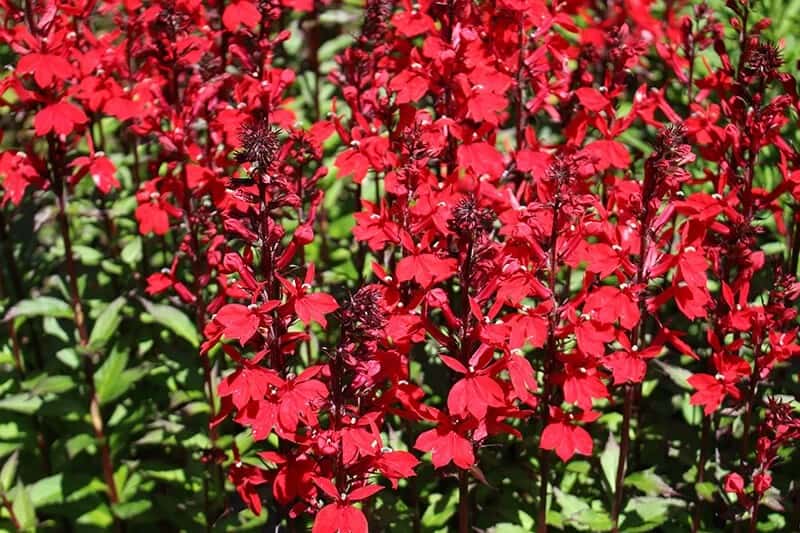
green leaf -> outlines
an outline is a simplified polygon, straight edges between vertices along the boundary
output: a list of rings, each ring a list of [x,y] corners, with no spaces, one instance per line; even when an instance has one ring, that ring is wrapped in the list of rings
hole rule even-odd
[[[683,393],[680,398],[680,409],[686,423],[693,426],[698,426],[701,424],[703,416],[703,412],[702,408],[691,404],[691,397],[689,393]]]
[[[112,401],[122,394],[127,391],[127,389],[149,373],[151,369],[151,365],[147,364],[143,364],[136,367],[127,369],[120,377],[121,385],[118,389],[120,391],[118,395],[113,395],[105,401]]]
[[[555,498],[561,509],[563,518],[565,523],[581,531],[592,531],[597,532],[610,530],[614,527],[610,517],[604,510],[592,508],[587,502],[580,498],[570,495],[554,486],[554,492]]]
[[[717,490],[717,486],[713,483],[708,481],[704,482],[695,484],[695,490],[697,495],[699,499],[710,502],[714,500],[714,496]]]
[[[785,531],[786,525],[786,519],[782,514],[778,513],[770,513],[767,518],[767,522],[759,522],[758,527],[758,531],[763,532],[781,531]]]
[[[645,380],[642,384],[642,396],[645,398],[649,397],[658,385],[658,379],[651,379],[649,380]]]
[[[495,533],[526,533],[532,531],[516,524],[506,523],[497,523],[492,530]]]
[[[154,319],[157,322],[170,329],[177,335],[185,339],[194,347],[198,347],[200,343],[200,338],[196,328],[192,322],[185,313],[171,306],[160,304],[155,304],[144,299],[140,299],[146,310]]]
[[[103,271],[116,276],[121,276],[124,272],[123,266],[114,260],[110,259],[104,259],[101,263],[101,267]]]
[[[29,415],[37,411],[41,405],[42,401],[40,397],[25,393],[20,393],[0,399],[0,410],[4,410],[16,412]]]
[[[322,62],[330,60],[337,54],[353,42],[353,38],[349,33],[345,33],[327,41],[319,48],[318,55],[319,61]],[[331,16],[327,11],[324,15]],[[352,14],[348,15],[352,18]]]
[[[181,484],[187,481],[186,480],[187,472],[182,468],[170,468],[166,465],[161,465],[161,467],[154,466],[148,469],[141,470],[141,474],[146,478],[150,478],[172,483]]]
[[[19,461],[19,449],[9,456],[5,463],[0,471],[0,494],[10,490],[13,484],[16,474]]]
[[[339,9],[329,9],[319,15],[318,20],[321,24],[330,26],[346,24],[354,22],[357,16],[355,12],[351,10]],[[333,55],[326,57],[322,56],[321,49],[319,59],[321,61],[332,59]],[[346,34],[349,40],[344,46],[346,46],[353,40],[348,33]],[[337,39],[333,39],[334,43]]]
[[[152,502],[148,500],[138,500],[136,501],[126,502],[113,505],[112,508],[113,513],[122,520],[129,520],[143,514],[152,508]]]
[[[141,260],[143,256],[142,239],[138,236],[137,236],[127,244],[125,246],[121,251],[120,256],[123,262],[131,266],[135,266]]]
[[[556,487],[553,489],[556,501],[565,515],[571,515],[578,514],[589,509],[589,504],[584,501],[584,500],[571,495],[563,491]]]
[[[634,512],[645,522],[659,525],[664,523],[667,519],[671,507],[683,507],[686,505],[684,501],[676,498],[668,498],[644,496],[642,497],[635,497],[629,500],[625,508],[625,512]]]
[[[45,317],[43,321],[43,331],[49,335],[51,335],[66,343],[69,341],[69,337],[65,330],[61,326],[56,318],[52,317]]]
[[[428,500],[429,504],[425,510],[421,520],[423,526],[427,529],[438,528],[444,526],[453,515],[455,514],[458,500],[458,495],[454,489],[446,500],[443,495],[436,493],[430,495]]]
[[[573,522],[576,528],[596,532],[609,531],[613,529],[613,523],[608,513],[600,510],[591,509],[584,512]]]
[[[677,493],[655,472],[655,467],[649,469],[633,473],[626,477],[624,484],[626,486],[632,486],[649,496],[672,496]]]
[[[127,481],[130,472],[128,464],[122,464],[113,474],[113,478],[115,486],[119,488],[124,487]],[[123,497],[120,501],[121,503],[126,501]],[[120,496],[122,493],[120,490],[119,492]]]
[[[764,243],[761,247],[762,251],[767,255],[783,255],[786,251],[786,245],[781,240],[776,242],[772,242]]]
[[[522,510],[518,510],[517,512],[518,518],[519,516],[520,524],[528,531],[533,531],[535,521],[532,517]]]
[[[126,350],[114,348],[97,371],[94,376],[95,387],[99,402],[102,405],[124,393],[127,388],[130,384],[121,379],[128,362],[128,355]]]
[[[34,299],[28,299],[20,301],[9,309],[4,318],[7,321],[19,317],[46,316],[57,318],[73,318],[73,312],[70,306],[65,302],[57,298],[46,296],[42,296]]]
[[[100,504],[90,511],[83,514],[76,520],[77,524],[82,525],[93,526],[102,530],[108,530],[113,523],[113,517],[107,505],[105,504]]]
[[[355,224],[355,221],[351,214],[346,214],[331,222],[328,227],[328,236],[333,239],[343,239],[350,235]]]
[[[76,369],[80,366],[81,358],[75,348],[71,347],[66,347],[56,352],[56,358],[68,367],[72,369]]]
[[[610,433],[604,449],[600,456],[600,460],[603,472],[613,495],[616,491],[616,475],[619,463],[619,446],[612,433]]]
[[[94,349],[101,349],[106,345],[119,326],[122,319],[121,315],[121,311],[124,306],[126,301],[124,297],[120,296],[107,305],[99,316],[92,329],[88,345]]]
[[[34,505],[28,492],[21,480],[17,484],[12,497],[12,509],[20,525],[22,530],[33,528],[37,522]]]
[[[68,458],[72,459],[82,452],[87,451],[91,451],[95,445],[95,440],[93,436],[85,433],[79,434],[72,437],[67,440],[65,446]]]
[[[93,248],[83,245],[75,244],[72,248],[74,253],[81,264],[89,266],[96,266],[103,260],[104,254]]]
[[[518,510],[517,515],[519,519],[519,524],[515,524],[507,522],[497,524],[492,531],[495,533],[523,533],[530,532],[535,530],[535,522],[533,518],[522,510]]]
[[[48,394],[58,394],[70,390],[76,386],[76,385],[72,377],[67,375],[55,375],[44,377],[35,381],[30,388],[30,393],[41,396]]]
[[[64,499],[62,487],[63,481],[63,474],[57,474],[39,480],[35,483],[28,487],[28,491],[35,507],[62,503]]]
[[[653,359],[653,363],[669,377],[675,384],[684,389],[689,391],[693,389],[687,380],[692,374],[692,372],[683,368],[668,364],[658,359]]]

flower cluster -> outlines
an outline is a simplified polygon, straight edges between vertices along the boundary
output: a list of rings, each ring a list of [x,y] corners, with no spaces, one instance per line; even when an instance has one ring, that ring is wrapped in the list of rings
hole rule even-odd
[[[325,0],[40,2],[0,2],[0,39],[15,64],[0,81],[0,105],[15,122],[0,144],[0,207],[23,219],[25,209],[52,203],[63,245],[68,308],[84,363],[82,388],[114,522],[125,522],[126,474],[140,460],[133,443],[127,456],[106,434],[122,415],[103,412],[97,367],[114,351],[97,346],[102,315],[89,313],[92,285],[78,273],[71,236],[75,217],[102,217],[108,254],[125,261],[121,232],[132,226],[140,252],[113,288],[193,345],[204,421],[199,455],[204,489],[203,522],[208,528],[238,508],[225,494],[232,491],[250,512],[295,531],[309,520],[315,533],[387,530],[406,518],[416,532],[428,514],[419,495],[444,492],[449,474],[457,479],[458,508],[449,524],[463,533],[505,521],[476,512],[495,504],[494,487],[515,497],[540,532],[552,525],[619,531],[641,519],[653,529],[671,520],[694,531],[716,527],[721,515],[756,528],[768,501],[790,486],[775,473],[795,448],[800,422],[791,405],[777,400],[795,391],[794,358],[799,354],[800,154],[795,133],[800,100],[781,48],[747,0],[728,0],[729,21],[705,3],[512,0],[367,0],[362,7]],[[656,491],[663,499],[657,519],[639,508]],[[661,479],[678,463],[690,472],[667,483]],[[98,208],[77,214],[72,202],[89,198]],[[176,319],[150,298],[186,311]],[[685,429],[677,441],[671,434],[675,420]],[[605,485],[586,480],[590,468]],[[573,487],[587,502],[571,502]]]

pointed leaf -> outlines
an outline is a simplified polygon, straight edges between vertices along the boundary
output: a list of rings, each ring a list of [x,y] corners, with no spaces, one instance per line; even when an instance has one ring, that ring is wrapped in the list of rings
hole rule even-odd
[[[62,487],[63,481],[63,474],[57,474],[39,480],[28,487],[28,491],[35,507],[47,505],[59,504],[63,502],[64,498]]]
[[[4,410],[16,412],[29,415],[37,411],[41,405],[42,401],[40,397],[26,393],[17,394],[8,396],[0,400],[0,410]]]
[[[693,390],[693,387],[687,382],[688,378],[692,376],[692,372],[686,369],[665,363],[655,358],[652,362],[661,370],[678,386],[686,390]]]
[[[676,494],[676,491],[670,487],[662,477],[655,473],[655,467],[643,471],[635,472],[627,476],[624,482],[625,486],[632,486],[649,496],[672,496]]]
[[[13,484],[16,474],[19,461],[19,449],[9,456],[5,463],[0,471],[0,492],[6,492],[10,490]]]
[[[36,395],[57,394],[70,390],[76,386],[75,382],[72,376],[64,375],[52,375],[36,381],[33,385],[30,390],[31,393]]]
[[[9,309],[4,318],[5,322],[6,321],[19,317],[46,316],[60,318],[72,318],[73,312],[70,306],[65,302],[57,298],[44,296],[33,299],[22,300]]]
[[[109,401],[113,398],[119,397],[125,390],[120,391],[121,388],[126,387],[125,383],[120,379],[128,363],[128,355],[126,350],[115,348],[94,375],[94,379],[97,396],[101,405]]]
[[[612,433],[610,433],[604,449],[600,457],[602,469],[613,495],[616,491],[616,474],[619,462],[619,446]]]
[[[12,508],[22,530],[28,530],[35,526],[37,521],[35,512],[35,508],[28,492],[21,479],[17,484],[12,497]]]
[[[146,310],[153,318],[157,322],[173,331],[177,335],[188,341],[194,347],[198,347],[200,343],[199,335],[195,326],[185,313],[171,306],[160,304],[155,304],[144,299],[140,299]]]
[[[118,327],[122,318],[120,314],[126,301],[124,297],[120,296],[106,306],[99,316],[93,327],[90,335],[89,344],[93,349],[102,349],[108,342]]]

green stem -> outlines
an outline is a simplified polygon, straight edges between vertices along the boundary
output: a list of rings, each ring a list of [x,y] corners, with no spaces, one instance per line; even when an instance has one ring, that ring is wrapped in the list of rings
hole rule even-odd
[[[630,445],[630,425],[634,394],[634,387],[630,384],[624,385],[625,390],[623,414],[623,418],[621,430],[621,442],[619,450],[619,456],[615,480],[615,496],[612,508],[613,533],[619,531],[619,517],[622,508],[624,492],[623,489],[627,458]]]
[[[52,135],[49,139],[49,150],[53,183],[58,205],[58,221],[65,250],[65,258],[68,282],[75,323],[78,331],[80,346],[85,349],[89,347],[89,336],[77,281],[77,270],[74,258],[67,211],[68,201],[67,185],[63,179],[64,166],[62,156],[56,148],[56,143]],[[89,393],[89,414],[95,437],[100,450],[102,471],[107,488],[109,501],[112,505],[119,502],[112,460],[99,400],[95,390],[94,377],[95,368],[91,353],[83,356],[86,385]]]

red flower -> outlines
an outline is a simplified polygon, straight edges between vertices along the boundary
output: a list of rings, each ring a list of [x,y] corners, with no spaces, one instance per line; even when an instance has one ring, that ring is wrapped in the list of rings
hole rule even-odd
[[[419,101],[423,95],[425,95],[429,87],[429,80],[426,74],[426,70],[420,62],[420,58],[412,56],[412,63],[408,68],[400,72],[390,83],[389,88],[397,93],[397,102],[400,104]]]
[[[414,448],[420,451],[432,453],[432,462],[435,468],[441,468],[452,462],[460,468],[467,469],[474,465],[475,461],[472,442],[462,434],[472,428],[468,423],[463,422],[453,425],[448,417],[443,413],[437,411],[437,427],[420,434],[415,443]]]
[[[299,319],[307,326],[313,321],[318,322],[323,328],[327,326],[327,321],[324,315],[334,312],[339,306],[335,299],[328,294],[322,293],[308,293],[314,280],[315,269],[313,264],[309,264],[306,272],[305,281],[301,284],[296,279],[293,284],[278,275],[278,277],[289,295],[295,311]]]
[[[471,169],[478,176],[485,174],[493,178],[499,178],[502,173],[505,169],[505,163],[502,154],[493,146],[486,142],[481,141],[460,145],[457,152],[458,162],[460,166]]]
[[[584,150],[595,162],[597,169],[602,171],[612,167],[620,169],[625,169],[629,167],[631,163],[630,155],[624,145],[619,142],[611,140],[598,140],[587,145]]]
[[[365,514],[351,504],[368,498],[384,488],[378,485],[367,485],[356,489],[346,494],[340,494],[337,488],[326,478],[315,478],[314,483],[336,502],[323,507],[316,516],[311,533],[368,533],[368,525]]]
[[[512,390],[511,397],[516,398],[534,408],[538,403],[536,398],[532,393],[536,391],[538,387],[535,372],[529,361],[521,355],[513,355],[512,351],[512,355],[506,359],[506,368],[511,378]]]
[[[178,218],[181,214],[181,210],[172,205],[167,199],[166,194],[161,194],[158,188],[160,182],[156,180],[146,181],[143,187],[137,194],[138,205],[135,212],[135,216],[139,224],[139,230],[141,234],[145,235],[152,232],[158,235],[164,235],[170,230],[170,217]]]
[[[623,349],[615,352],[607,356],[603,359],[603,365],[611,370],[613,375],[614,382],[615,386],[624,383],[641,383],[645,377],[646,369],[646,361],[651,358],[657,357],[661,351],[661,346],[655,345],[651,345],[644,349],[630,343],[627,337],[623,334],[619,334],[617,337],[618,342],[622,345]]]
[[[725,479],[724,487],[726,492],[730,492],[739,495],[743,494],[745,485],[744,480],[740,474],[734,472],[729,474]]]
[[[316,487],[314,479],[317,468],[316,462],[306,457],[284,456],[275,452],[262,452],[258,454],[265,462],[277,465],[278,469],[273,482],[272,488],[275,499],[286,506],[296,500],[310,500],[316,495]]]
[[[0,156],[0,174],[3,178],[2,182],[2,186],[5,193],[0,204],[5,205],[10,201],[13,205],[17,205],[21,202],[26,190],[29,186],[46,188],[47,183],[39,174],[32,164],[30,160],[25,152],[14,153],[9,151],[5,151]]]
[[[74,71],[72,66],[63,55],[53,54],[30,53],[20,58],[17,67],[17,71],[21,74],[33,74],[36,82],[43,89],[51,87],[57,82],[64,81],[73,76]]]
[[[301,421],[308,423],[314,420],[317,407],[329,394],[328,390],[324,383],[313,378],[319,374],[323,368],[316,366],[308,368],[295,378],[290,375],[283,386],[276,392],[280,405],[278,416],[278,420],[281,426],[287,431],[294,432]]]
[[[96,186],[103,194],[107,194],[112,189],[121,187],[119,181],[115,178],[116,169],[111,160],[104,156],[99,155],[99,152],[89,157],[79,157],[74,159],[70,165],[76,169],[75,174],[75,178],[79,179],[88,174]]]
[[[60,135],[67,135],[75,131],[76,126],[81,126],[87,123],[88,119],[82,110],[73,104],[66,102],[59,102],[47,106],[38,112],[34,120],[35,131],[37,136],[43,136],[52,131],[53,132]]]
[[[240,304],[227,304],[220,309],[213,319],[223,326],[223,333],[227,338],[238,340],[243,346],[251,339],[258,329],[261,324],[262,318],[258,312],[258,306],[254,305],[247,306]]]
[[[441,359],[449,368],[465,376],[451,387],[447,401],[448,409],[451,415],[465,417],[469,414],[479,420],[484,418],[489,407],[503,407],[505,403],[504,393],[502,388],[492,376],[497,368],[497,364],[490,365],[478,370],[472,368],[468,369],[455,359],[445,355],[440,355]]]
[[[314,521],[312,529],[312,533],[368,533],[368,524],[365,516],[362,511],[355,507],[346,503],[336,502],[323,507],[318,513]]]
[[[283,386],[284,382],[274,371],[254,365],[246,365],[239,368],[221,381],[217,389],[217,394],[222,398],[230,396],[234,406],[239,409],[244,409],[250,402],[264,399],[271,387],[278,388]]]
[[[237,492],[245,503],[255,514],[260,515],[262,508],[262,504],[261,497],[258,491],[258,486],[268,483],[270,479],[265,472],[261,469],[251,465],[242,464],[237,456],[237,462],[232,467],[229,473],[229,478],[231,482],[236,488]]]
[[[583,311],[592,319],[604,324],[612,324],[618,321],[623,328],[631,329],[639,322],[640,314],[636,301],[628,292],[611,286],[601,286],[589,294],[584,304]]]
[[[589,411],[582,411],[577,414],[563,412],[560,408],[550,406],[550,421],[543,431],[540,442],[540,448],[548,450],[554,450],[561,460],[566,462],[576,453],[588,456],[592,454],[593,444],[590,434],[584,429],[576,424],[576,422],[592,422],[599,418],[600,413]]]
[[[237,0],[225,7],[223,15],[223,25],[230,31],[236,31],[240,25],[244,25],[254,30],[258,25],[261,18],[259,11],[255,4],[246,0]]]
[[[420,461],[411,453],[404,451],[387,451],[381,450],[375,460],[375,464],[383,476],[390,480],[393,488],[397,488],[399,480],[414,476],[415,472],[414,470]]]
[[[690,404],[703,406],[706,415],[712,414],[721,404],[725,396],[729,395],[736,400],[741,399],[741,392],[736,385],[740,379],[750,375],[751,371],[750,366],[746,361],[735,355],[716,353],[713,358],[713,362],[717,371],[717,375],[701,374],[695,374],[687,379],[688,383],[697,390],[690,399]]]
[[[427,247],[422,244],[415,246],[409,234],[403,233],[401,237],[404,246],[411,254],[400,260],[397,265],[396,271],[399,282],[414,280],[425,288],[451,277],[456,271],[456,260],[451,258],[440,258],[437,254],[424,251]]]
[[[576,353],[561,356],[565,366],[563,372],[553,376],[562,384],[564,395],[564,400],[569,403],[574,403],[584,410],[592,409],[593,400],[608,397],[608,390],[600,378],[598,367],[599,362],[593,358]]]
[[[589,110],[597,112],[601,111],[610,105],[609,99],[596,89],[587,87],[576,89],[575,93],[581,104]]]

